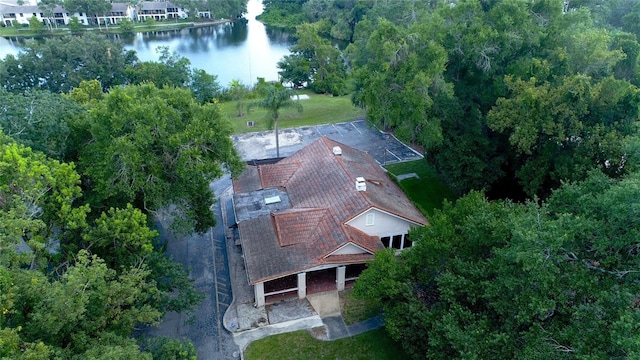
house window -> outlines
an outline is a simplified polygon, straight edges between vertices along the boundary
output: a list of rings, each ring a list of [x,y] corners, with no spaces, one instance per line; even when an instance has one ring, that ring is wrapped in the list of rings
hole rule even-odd
[[[409,235],[407,234],[405,234],[403,248],[406,248],[411,247],[413,242],[409,239]]]
[[[373,226],[374,224],[375,217],[375,213],[368,213],[366,216],[366,226]]]
[[[389,248],[391,247],[391,237],[387,236],[385,237],[381,237],[381,242],[382,242],[384,247]]]
[[[407,234],[403,234],[405,235],[401,235],[385,236],[380,238],[382,243],[385,248],[393,248],[398,250],[402,250],[412,246],[412,241],[409,240]]]
[[[392,238],[392,242],[390,247],[400,250],[402,249],[402,235],[394,235]]]

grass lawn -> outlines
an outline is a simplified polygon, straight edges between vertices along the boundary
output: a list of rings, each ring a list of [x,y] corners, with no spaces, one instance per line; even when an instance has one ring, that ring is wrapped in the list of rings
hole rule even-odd
[[[315,360],[326,359],[357,360],[385,360],[404,359],[409,358],[398,344],[394,342],[389,338],[383,328],[364,333],[356,336],[333,341],[323,341],[313,338],[309,332],[304,330],[295,332],[271,336],[254,342],[249,345],[244,354],[245,360],[267,360],[271,359],[278,360],[300,360],[311,359]]]
[[[436,173],[425,160],[417,160],[409,162],[390,164],[385,166],[389,173],[394,179],[399,175],[410,173],[416,173],[419,178],[413,178],[405,179],[399,182],[400,186],[407,195],[424,214],[431,214],[433,210],[441,208],[444,199],[451,201],[456,199],[455,195],[441,180]]]
[[[311,99],[304,100],[300,100],[304,111],[300,113],[293,108],[286,108],[281,110],[279,124],[281,129],[303,126],[332,123],[351,121],[356,118],[364,116],[364,110],[353,106],[349,95],[337,97],[332,97],[328,95],[317,94],[309,90],[296,91],[297,94],[307,94]],[[256,107],[252,108],[250,114],[241,117],[237,117],[236,101],[233,101],[220,103],[223,112],[229,119],[233,126],[233,133],[243,133],[267,130],[266,121],[266,110]],[[248,121],[254,121],[254,127],[250,129],[247,125]]]
[[[347,325],[351,325],[365,320],[378,315],[381,311],[381,309],[374,306],[364,300],[356,299],[353,295],[353,289],[343,291],[339,292],[341,308],[341,310],[344,320]]]

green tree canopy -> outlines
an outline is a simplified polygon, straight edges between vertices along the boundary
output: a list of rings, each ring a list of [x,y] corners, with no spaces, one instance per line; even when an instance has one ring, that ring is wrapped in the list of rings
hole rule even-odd
[[[80,177],[71,165],[48,159],[41,153],[35,152],[0,133],[0,345],[0,357],[14,359],[85,358],[124,359],[149,358],[129,336],[138,324],[155,324],[166,311],[185,311],[202,300],[187,273],[179,264],[172,262],[154,246],[157,233],[147,227],[147,216],[130,205],[123,209],[111,209],[94,221],[87,220],[88,206],[77,206],[82,197]]]
[[[398,257],[381,252],[356,283],[356,294],[381,303],[384,309],[386,326],[391,336],[402,344],[413,358],[448,359],[477,358],[529,359],[618,358],[634,357],[639,354],[637,296],[639,290],[637,244],[640,234],[639,210],[640,206],[640,178],[636,172],[620,180],[612,180],[600,172],[592,172],[586,181],[565,184],[551,195],[548,202],[519,204],[486,201],[481,193],[473,192],[457,201],[455,205],[448,204],[430,218],[430,226],[412,231],[414,246]]]
[[[74,171],[74,166],[46,158],[42,153],[34,152],[29,148],[16,143],[0,132],[0,264],[8,266],[29,264],[29,268],[39,268],[41,260],[45,262],[51,248],[61,239],[55,236],[57,233],[80,228],[85,225],[85,215],[88,209],[84,207],[75,207],[72,203],[82,195],[80,187],[80,176]],[[23,241],[27,247],[20,250]]]
[[[155,50],[159,55],[159,62],[139,62],[126,69],[126,74],[129,80],[133,84],[140,84],[146,82],[154,83],[159,88],[166,86],[183,87],[187,85],[191,82],[191,76],[190,61],[186,58],[182,57],[175,52],[170,52],[168,46],[160,46]]]
[[[133,63],[135,59],[135,52],[125,51],[122,44],[118,42],[114,42],[103,36],[89,33],[82,36],[69,36],[49,38],[43,41],[28,41],[17,56],[8,55],[0,63],[0,86],[6,90],[24,92],[24,91],[40,89],[58,93],[65,93],[78,86],[81,81],[97,79],[105,90],[115,85],[126,83],[125,68]]]
[[[61,160],[65,158],[67,147],[67,140],[70,134],[70,129],[66,121],[80,114],[85,110],[75,102],[60,95],[46,91],[36,90],[21,94],[16,94],[0,89],[0,127],[4,133],[24,145],[41,152],[54,159]]]
[[[541,194],[544,190],[557,187],[561,180],[576,180],[584,178],[589,170],[596,166],[614,176],[624,170],[625,139],[635,131],[633,124],[638,118],[639,91],[626,81],[608,78],[595,82],[588,77],[578,75],[560,79],[557,85],[546,83],[538,84],[534,77],[527,81],[517,80],[507,77],[505,81],[511,92],[509,99],[500,98],[488,115],[488,124],[493,130],[509,134],[509,142],[520,165],[516,172],[522,186],[529,195]]]
[[[242,168],[242,163],[234,148],[230,138],[231,128],[216,104],[198,105],[188,90],[173,88],[158,89],[152,83],[142,85],[113,88],[110,93],[92,107],[84,125],[91,135],[80,154],[79,167],[88,179],[90,201],[93,207],[102,209],[106,206],[124,208],[128,202],[149,212],[171,209],[176,217],[176,225],[184,230],[191,229],[202,231],[213,225],[213,217],[209,208],[212,197],[208,184],[227,169],[235,176]]]
[[[447,58],[444,49],[434,41],[430,41],[427,32],[428,28],[416,25],[407,31],[385,20],[381,20],[380,25],[370,36],[365,49],[361,54],[362,58],[357,61],[363,64],[357,72],[358,90],[354,95],[355,102],[366,108],[368,120],[382,129],[393,129],[401,139],[420,143],[429,149],[442,142],[441,116],[446,109],[440,106],[453,96],[453,88],[442,77]],[[441,100],[437,104],[435,98]]]

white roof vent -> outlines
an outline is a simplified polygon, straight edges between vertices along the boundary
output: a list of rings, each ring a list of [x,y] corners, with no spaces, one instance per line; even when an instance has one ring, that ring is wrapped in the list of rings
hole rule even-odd
[[[342,155],[342,151],[341,147],[337,146],[334,146],[333,149],[333,154],[337,156]]]
[[[277,196],[269,197],[265,198],[265,204],[267,205],[281,202],[281,201],[280,197],[276,195]]]
[[[359,191],[366,191],[366,183],[364,178],[362,177],[357,177],[356,180],[356,190]]]

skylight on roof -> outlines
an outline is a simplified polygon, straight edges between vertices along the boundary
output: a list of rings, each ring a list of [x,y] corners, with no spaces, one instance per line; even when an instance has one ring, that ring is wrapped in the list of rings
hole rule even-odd
[[[268,197],[265,198],[265,204],[267,205],[281,202],[281,200],[279,196],[277,194],[276,196]]]

